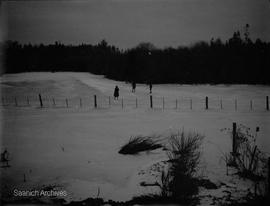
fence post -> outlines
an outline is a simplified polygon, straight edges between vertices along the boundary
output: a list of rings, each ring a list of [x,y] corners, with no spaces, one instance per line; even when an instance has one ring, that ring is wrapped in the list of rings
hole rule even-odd
[[[232,133],[233,131],[232,135],[233,139],[232,144],[233,155],[234,157],[237,151],[237,145],[236,140],[237,142],[236,137],[236,124],[237,123],[233,122],[233,129]]]
[[[165,107],[165,100],[163,96],[163,111]]]
[[[269,111],[269,96],[266,96],[266,110]]]
[[[250,110],[253,110],[253,103],[251,99],[250,102]]]
[[[152,95],[150,95],[150,107],[152,110],[153,106],[153,102]]]
[[[178,107],[178,100],[176,98],[176,111]]]
[[[66,99],[66,106],[68,109],[68,99]]]
[[[55,100],[56,99],[52,98],[53,104],[53,106],[56,106]]]
[[[30,106],[29,97],[27,95],[27,105]]]
[[[237,99],[235,99],[235,110],[237,110]]]
[[[41,94],[39,94],[40,107],[41,107],[42,109],[43,105]]]
[[[98,96],[94,95],[94,108],[97,108],[97,97]]]
[[[80,103],[80,109],[82,106],[82,99],[81,98],[79,99]]]
[[[192,99],[190,99],[190,108],[192,111]]]
[[[205,109],[208,110],[208,97],[206,95],[205,102]]]
[[[222,98],[220,101],[220,105],[221,111],[223,109]]]
[[[136,107],[137,108],[138,108],[138,104],[137,97],[135,101]]]
[[[122,97],[121,101],[122,109],[124,108],[124,102]]]

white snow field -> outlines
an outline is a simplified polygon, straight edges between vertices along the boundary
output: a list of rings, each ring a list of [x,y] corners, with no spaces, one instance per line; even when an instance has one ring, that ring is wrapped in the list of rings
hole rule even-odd
[[[167,159],[166,152],[160,150],[134,155],[124,155],[118,154],[120,147],[129,140],[130,136],[140,134],[145,135],[158,134],[168,136],[171,132],[183,129],[187,131],[195,131],[205,135],[202,151],[203,152],[201,174],[215,183],[222,186],[216,190],[201,190],[201,205],[208,205],[212,200],[208,194],[221,198],[227,194],[225,190],[231,190],[231,195],[240,196],[254,186],[250,182],[239,178],[230,170],[227,177],[225,164],[222,160],[223,153],[231,151],[231,140],[229,135],[220,129],[231,128],[233,122],[244,124],[249,127],[255,134],[255,128],[259,126],[260,130],[257,134],[257,143],[264,152],[270,153],[270,111],[266,111],[265,104],[265,97],[270,94],[270,86],[230,85],[153,85],[154,110],[149,107],[149,91],[147,85],[137,84],[136,93],[131,93],[131,85],[123,82],[118,82],[99,76],[86,73],[76,73],[60,72],[58,73],[25,73],[4,75],[0,79],[2,93],[1,118],[1,153],[6,147],[10,155],[10,168],[0,168],[1,176],[1,191],[4,198],[15,189],[40,189],[48,186],[67,191],[68,195],[63,197],[66,201],[81,200],[98,195],[106,200],[124,201],[129,200],[134,196],[157,192],[159,188],[139,186],[141,181],[151,182],[156,181],[154,167],[162,167],[162,161]],[[120,87],[120,96],[119,100],[110,99],[110,106],[108,96],[112,95],[115,84]],[[44,107],[40,108],[37,97],[40,92],[44,100]],[[98,109],[93,108],[93,94],[98,95]],[[209,110],[204,109],[204,97],[209,96]],[[70,101],[67,109],[65,105],[65,97]],[[81,108],[79,104],[79,97],[84,101]],[[52,98],[55,98],[56,105],[52,106]],[[26,96],[30,100],[29,106],[26,101]],[[162,100],[163,96],[165,100],[164,110]],[[192,98],[192,111],[189,107]],[[237,111],[234,105],[237,98]],[[16,96],[17,106],[13,104]],[[123,109],[121,105],[122,98],[124,103]],[[222,110],[220,103],[222,98]]]

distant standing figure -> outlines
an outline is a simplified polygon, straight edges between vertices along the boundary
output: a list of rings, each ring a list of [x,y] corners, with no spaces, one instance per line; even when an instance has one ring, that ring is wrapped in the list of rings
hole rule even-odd
[[[1,152],[1,162],[5,162],[7,167],[8,165],[9,167],[8,161],[9,163],[8,155],[9,157],[9,154],[6,148],[2,154]]]
[[[132,85],[132,93],[135,93],[136,85],[136,84],[133,80]]]
[[[151,82],[149,83],[150,95],[152,92],[152,83]]]
[[[114,90],[114,99],[118,99],[119,95],[119,89],[117,85]]]

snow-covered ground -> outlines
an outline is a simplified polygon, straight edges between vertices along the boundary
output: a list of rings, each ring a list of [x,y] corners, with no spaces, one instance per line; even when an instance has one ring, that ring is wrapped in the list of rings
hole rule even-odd
[[[255,131],[256,125],[260,127],[257,142],[263,151],[270,153],[270,112],[265,111],[265,97],[270,94],[270,86],[230,85],[219,85],[215,86],[207,85],[154,85],[153,89],[154,105],[155,109],[149,109],[149,91],[147,86],[141,84],[137,85],[136,93],[131,93],[130,84],[106,79],[102,77],[85,73],[24,73],[4,75],[0,78],[2,96],[11,101],[16,95],[19,103],[28,96],[33,103],[29,106],[1,106],[1,151],[7,148],[10,154],[11,162],[11,168],[1,168],[1,192],[11,191],[15,188],[42,188],[49,185],[65,190],[69,193],[65,200],[80,200],[90,197],[96,197],[99,191],[100,198],[126,201],[137,195],[155,192],[157,188],[140,186],[141,181],[152,181],[147,172],[155,165],[166,159],[166,153],[158,149],[148,154],[144,153],[133,156],[118,154],[118,150],[133,135],[143,135],[160,134],[166,136],[171,132],[183,129],[199,132],[205,136],[203,147],[202,174],[217,184],[225,183],[238,191],[245,191],[251,186],[249,182],[230,176],[226,176],[225,163],[221,160],[223,153],[231,151],[231,140],[228,134],[221,131],[222,128],[231,128],[233,122],[244,124]],[[53,97],[60,99],[69,98],[71,103],[69,108],[61,107],[52,107],[48,100],[44,108],[39,108],[36,98],[38,93],[49,99]],[[102,106],[96,110],[91,106],[78,107],[78,98],[86,99],[84,104],[91,105],[94,93],[103,100]],[[120,87],[120,100],[116,101],[112,99],[112,107],[108,106],[107,97],[112,95],[115,84]],[[210,110],[204,110],[204,97],[209,96]],[[162,109],[162,96],[166,99],[164,111]],[[124,97],[125,107],[121,109],[121,101]],[[139,105],[137,109],[134,105],[136,97]],[[178,99],[178,109],[174,109],[176,99]],[[193,99],[193,107],[190,111],[190,99]],[[201,202],[207,205],[209,201],[204,198]],[[253,110],[250,110],[250,100],[252,100]],[[220,109],[220,102],[222,98],[223,110]],[[237,111],[235,111],[235,99],[237,99]],[[207,196],[206,190],[200,194]],[[217,193],[222,195],[222,190]],[[26,179],[24,183],[24,174]]]

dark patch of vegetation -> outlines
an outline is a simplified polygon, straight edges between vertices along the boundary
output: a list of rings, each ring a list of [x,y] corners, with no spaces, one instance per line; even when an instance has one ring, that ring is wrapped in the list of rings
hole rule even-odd
[[[187,204],[186,200],[184,203],[182,200],[173,199],[175,198],[169,196],[167,197],[162,196],[158,194],[149,194],[147,195],[143,195],[135,197],[132,197],[134,198],[126,203],[128,204],[135,205],[139,204],[148,205],[160,205],[165,204],[163,205],[178,204],[183,204],[187,205],[186,202]],[[189,200],[188,205],[195,205],[198,203],[198,199],[196,198],[191,199],[193,200]]]
[[[241,203],[234,201],[228,204],[220,204],[226,206],[246,206],[265,205],[269,205],[270,200],[269,195],[269,187],[266,176],[267,172],[267,159],[265,154],[257,147],[256,142],[257,136],[259,131],[259,127],[256,127],[256,131],[255,135],[252,133],[250,128],[245,126],[241,124],[238,124],[235,136],[236,136],[236,154],[231,153],[225,154],[225,158],[227,166],[233,167],[237,169],[237,173],[240,177],[249,179],[254,182],[255,189],[254,194],[248,194],[244,199],[245,201]],[[232,130],[225,128],[226,131],[232,136]],[[260,190],[256,189],[258,186],[259,188],[261,184],[263,186]]]
[[[129,203],[136,204],[156,204],[160,203],[158,204],[165,203],[169,203],[173,202],[168,198],[165,198],[159,195],[155,194],[147,194],[149,195],[144,195],[133,197],[132,200],[129,201]]]
[[[193,195],[197,194],[198,190],[198,185],[196,181],[195,175],[197,171],[199,162],[200,162],[200,158],[201,154],[199,149],[202,142],[203,136],[199,134],[190,132],[186,134],[184,131],[177,134],[172,134],[170,140],[170,149],[168,152],[168,156],[170,160],[170,166],[168,174],[171,177],[169,183],[169,192],[171,196],[177,199],[183,199],[183,200],[192,198]]]
[[[199,150],[203,139],[202,135],[195,133],[186,133],[183,131],[176,134],[172,134],[170,138],[170,146],[167,152],[169,159],[169,167],[167,172],[162,171],[160,183],[158,184],[161,190],[159,195],[164,198],[172,200],[175,202],[187,203],[190,204],[196,199],[195,196],[198,192],[198,187],[206,183],[205,181],[201,181],[194,175],[196,175],[201,154]]]
[[[100,206],[105,204],[105,201],[101,198],[87,198],[86,200],[80,201],[73,201],[66,205],[69,206]]]
[[[200,178],[202,179],[195,179],[196,183],[197,182],[196,184],[201,187],[203,187],[207,189],[217,189],[219,188],[215,185],[217,184],[215,184],[208,179],[206,179]]]
[[[131,137],[128,143],[127,143],[123,146],[121,148],[119,152],[121,154],[137,154],[140,152],[145,151],[149,151],[157,149],[163,147],[159,142],[158,144],[159,140],[155,137],[139,136],[134,136],[136,137]]]
[[[150,194],[138,196],[133,198],[129,203],[136,204],[170,204],[168,203],[191,205],[196,205],[198,202],[198,198],[195,196],[198,192],[198,187],[203,187],[213,189],[217,189],[216,185],[208,180],[195,177],[200,159],[201,154],[199,150],[203,139],[203,136],[199,134],[190,132],[186,133],[184,131],[171,135],[169,139],[169,145],[167,148],[167,154],[169,158],[168,162],[169,166],[168,170],[163,170],[161,174],[161,178],[159,182],[156,182],[151,184],[147,184],[144,182],[141,183],[142,186],[157,186],[161,189],[159,194]]]
[[[225,204],[219,204],[222,206],[268,206],[270,202],[270,197],[268,196],[255,196],[257,197],[251,196],[247,196],[249,197],[246,197],[245,201],[244,201],[240,203],[236,201],[232,201],[231,203]]]
[[[65,205],[65,200],[63,199],[54,198],[43,200],[41,198],[37,197],[25,197],[15,198],[15,199],[10,197],[13,195],[9,195],[11,196],[6,200],[5,198],[1,197],[0,200],[0,205],[26,205],[37,205],[35,206],[42,205],[54,205],[56,206]]]
[[[153,205],[157,204],[158,205],[162,204],[166,205],[164,204],[178,203],[176,202],[170,198],[165,198],[158,195],[154,195],[148,194],[150,195],[143,195],[135,197],[134,196],[131,200],[124,202],[110,200],[106,201],[100,198],[89,198],[85,200],[81,201],[73,201],[70,203],[64,205],[71,206],[100,206],[104,205],[117,206],[124,206],[143,205]],[[196,205],[197,201],[194,200],[192,204],[188,204],[191,205]]]
[[[236,154],[231,153],[225,154],[225,158],[227,166],[235,167],[238,171],[238,175],[244,178],[247,178],[254,181],[259,181],[263,180],[266,173],[267,159],[265,154],[258,148],[256,144],[257,134],[259,132],[259,128],[257,126],[255,135],[251,133],[251,129],[241,124],[238,124],[236,132],[236,139],[237,147],[236,145],[237,150]],[[226,129],[228,132],[232,137],[232,131],[229,129]]]
[[[160,187],[160,194],[151,194],[134,197],[132,201],[137,204],[173,203],[178,203],[193,204],[196,200],[195,196],[198,192],[198,187],[204,187],[212,189],[217,189],[216,185],[208,180],[204,179],[200,179],[194,175],[196,175],[201,154],[200,152],[200,148],[203,138],[203,136],[199,134],[190,132],[189,133],[181,132],[171,135],[169,139],[169,146],[167,147],[167,151],[169,167],[167,171],[162,170],[160,181],[150,185],[143,182],[141,186],[156,186]],[[151,138],[147,138],[140,136],[135,138],[131,138],[129,142],[121,148],[121,152],[136,154],[143,149],[143,151],[157,148]],[[159,145],[160,148],[163,145]]]
[[[73,45],[64,45],[59,42],[47,45],[42,44],[38,45],[27,44],[23,45],[17,42],[8,41],[3,45],[6,57],[4,62],[7,73],[13,73],[35,71],[64,71],[87,72],[104,75],[108,78],[123,81],[142,83],[152,82],[153,84],[158,83],[170,83],[189,84],[208,83],[213,84],[222,83],[229,84],[233,83],[244,84],[270,84],[270,76],[267,74],[270,67],[270,43],[264,42],[259,39],[252,41],[249,37],[249,25],[247,23],[244,34],[242,36],[239,31],[235,32],[231,38],[224,42],[219,39],[212,38],[210,42],[200,42],[188,47],[183,47],[159,49],[154,46],[150,43],[142,43],[133,49],[122,50],[110,45],[104,40],[96,45],[83,44],[75,46]]]

